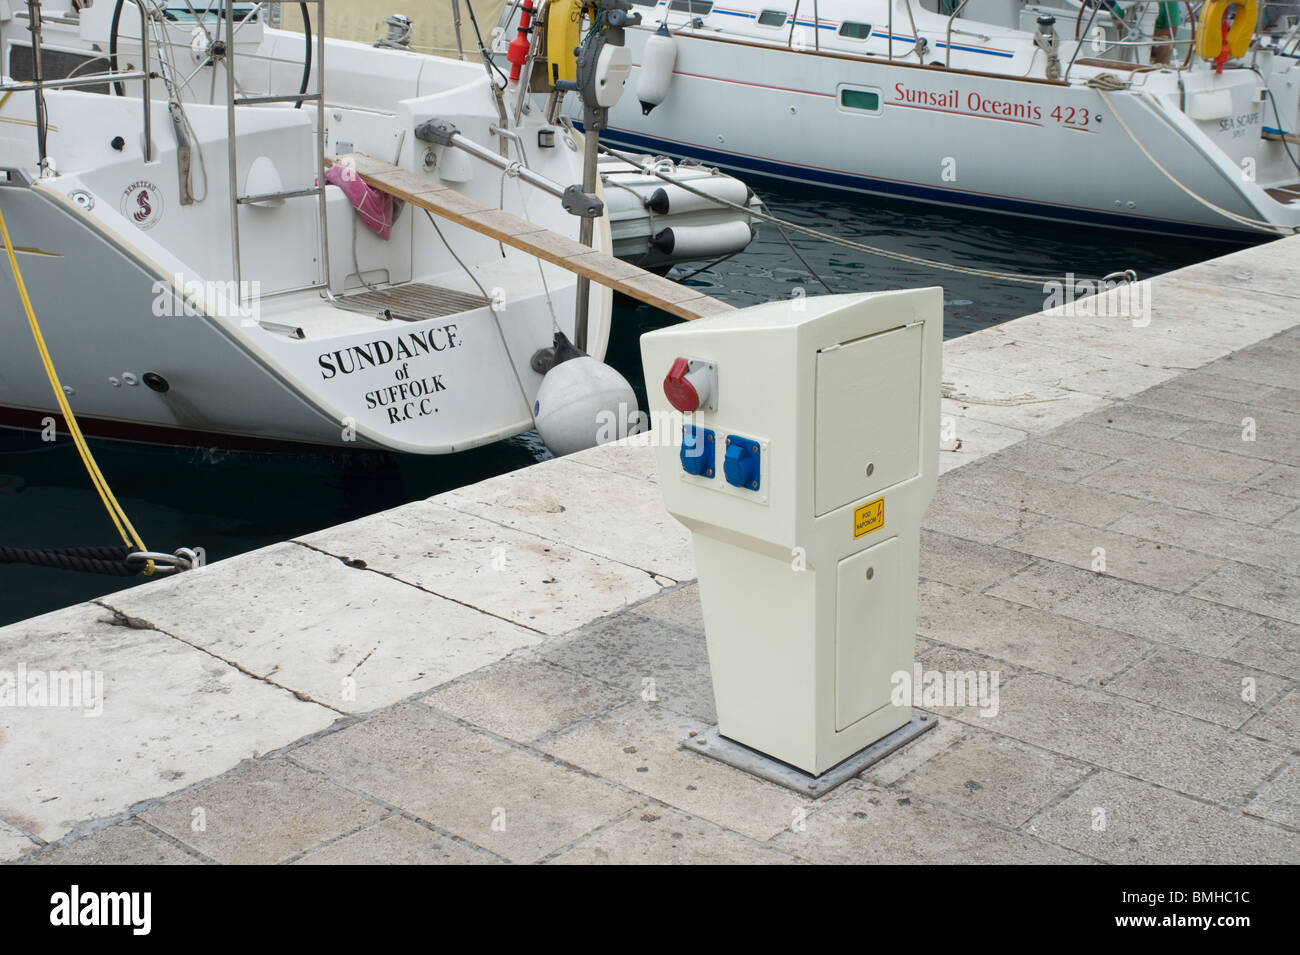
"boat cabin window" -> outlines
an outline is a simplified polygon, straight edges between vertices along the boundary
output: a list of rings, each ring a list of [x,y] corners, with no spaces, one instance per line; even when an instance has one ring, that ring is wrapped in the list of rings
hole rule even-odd
[[[43,80],[65,79],[72,76],[92,75],[98,71],[107,71],[107,58],[102,55],[88,56],[51,47],[47,43],[42,45],[41,58]],[[8,76],[17,82],[32,82],[35,76],[34,57],[31,45],[12,43],[9,48]],[[104,94],[110,93],[109,84],[80,87],[81,92]]]
[[[950,16],[956,12],[962,5],[961,0],[920,0],[920,6],[927,11],[939,14],[943,16]]]
[[[770,10],[764,10],[757,16],[757,21],[758,25],[769,27],[781,27],[785,25],[789,16],[786,11]]]
[[[652,7],[658,6],[659,0],[630,0],[633,4]]]
[[[225,11],[224,4],[209,4],[205,8],[197,4],[181,6],[165,6],[162,13],[166,20],[173,22],[188,23],[197,22],[211,18],[218,20],[224,19]],[[237,25],[246,22],[256,22],[261,19],[261,9],[259,4],[236,3],[233,9],[234,18]]]
[[[670,5],[670,9],[675,12],[686,12],[700,16],[705,16],[709,14],[713,8],[713,4],[712,0],[671,0]]]
[[[840,103],[844,108],[873,112],[880,112],[880,95],[878,91],[847,88],[840,88]]]
[[[869,39],[872,33],[872,25],[866,23],[845,21],[841,25],[838,31],[839,35],[846,38],[864,40]]]

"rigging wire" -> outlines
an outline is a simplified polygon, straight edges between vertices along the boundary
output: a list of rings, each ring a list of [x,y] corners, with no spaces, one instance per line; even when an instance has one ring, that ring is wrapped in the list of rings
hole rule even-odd
[[[1290,147],[1290,143],[1286,138],[1287,131],[1282,123],[1275,97],[1272,90],[1264,80],[1263,75],[1257,67],[1251,65],[1250,69],[1258,75],[1263,83],[1262,89],[1268,96],[1271,104],[1278,130],[1282,135],[1281,142],[1286,155],[1292,164],[1300,171],[1300,162],[1292,152]]]
[[[480,54],[485,63],[502,78],[502,90],[509,86],[509,79],[497,64],[486,47],[470,0],[466,0],[466,5],[473,30],[476,37]]]
[[[533,402],[529,400],[528,393],[520,377],[517,365],[513,357],[492,298],[487,292],[477,277],[458,255],[441,230],[435,218],[429,210],[424,210],[426,216],[449,253],[479,290],[486,302],[503,349],[530,419],[533,419]]]
[[[1150,153],[1133,132],[1111,102],[1105,89],[1097,88],[1097,92],[1113,116],[1130,139],[1155,168],[1187,195],[1202,205],[1223,216],[1238,223],[1282,235],[1294,234],[1298,231],[1297,227],[1271,223],[1266,221],[1243,216],[1226,209],[1201,196],[1182,183],[1171,173]]]
[[[757,212],[750,208],[710,194],[655,169],[642,164],[639,157],[601,145],[600,150],[635,166],[643,172],[669,182],[719,205],[737,210],[761,221],[767,222],[799,234],[868,254],[923,267],[1004,281],[1040,286],[1061,281],[1059,276],[1034,275],[951,264],[865,244],[830,234],[780,218],[765,212]]]

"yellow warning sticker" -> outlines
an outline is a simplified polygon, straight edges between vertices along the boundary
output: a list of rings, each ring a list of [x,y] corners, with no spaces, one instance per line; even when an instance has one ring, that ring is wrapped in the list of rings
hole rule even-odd
[[[884,524],[884,496],[857,507],[853,514],[853,536],[855,540],[860,538],[881,528]]]

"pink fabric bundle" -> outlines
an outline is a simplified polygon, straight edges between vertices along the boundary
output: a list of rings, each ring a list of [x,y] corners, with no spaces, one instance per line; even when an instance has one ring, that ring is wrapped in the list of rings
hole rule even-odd
[[[356,210],[363,224],[382,239],[389,240],[395,216],[394,203],[392,197],[369,186],[356,174],[355,170],[342,163],[338,163],[325,170],[325,181],[342,189]]]

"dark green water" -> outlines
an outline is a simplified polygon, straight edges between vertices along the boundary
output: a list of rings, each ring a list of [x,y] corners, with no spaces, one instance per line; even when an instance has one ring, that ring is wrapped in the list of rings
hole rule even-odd
[[[108,441],[91,441],[99,464],[145,540],[157,550],[200,545],[216,560],[524,467],[547,456],[534,434],[450,457],[420,458],[387,454],[343,453],[272,455],[147,446]],[[1095,275],[1131,268],[1146,277],[1222,254],[1234,247],[1201,242],[1188,242],[966,214],[755,181],[754,185],[778,216],[868,244],[950,263],[1029,273]],[[116,543],[116,539],[70,442],[43,444],[38,435],[0,431],[0,542],[13,546],[60,546]],[[1042,309],[1043,289],[913,266],[795,237],[800,252],[836,293],[940,285],[946,289],[945,331],[949,338]],[[789,296],[799,287],[811,296],[822,292],[774,229],[766,227],[747,251],[690,282],[740,307]],[[0,625],[99,596],[135,582],[0,564]],[[607,360],[632,381],[644,402],[638,347],[639,335],[675,321],[665,313],[643,308],[618,308]]]

